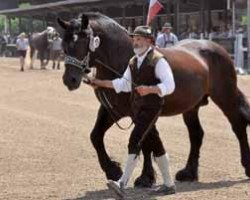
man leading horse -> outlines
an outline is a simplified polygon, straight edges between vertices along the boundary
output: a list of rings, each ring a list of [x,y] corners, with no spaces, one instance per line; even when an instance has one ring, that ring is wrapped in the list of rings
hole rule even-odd
[[[95,87],[113,88],[117,93],[124,92],[132,92],[132,106],[133,114],[132,118],[135,125],[130,137],[128,147],[128,157],[122,177],[117,181],[109,181],[108,186],[115,191],[118,195],[122,196],[124,191],[123,190],[126,186],[138,160],[138,155],[141,150],[142,145],[144,145],[144,149],[151,148],[155,158],[155,160],[163,176],[164,184],[152,193],[169,195],[175,193],[175,185],[170,174],[169,163],[169,159],[161,140],[155,124],[161,112],[162,106],[164,102],[163,96],[173,93],[175,88],[175,84],[171,68],[161,54],[152,48],[152,43],[153,37],[152,30],[147,26],[138,26],[132,35],[133,39],[133,47],[135,55],[136,56],[132,57],[126,70],[121,78],[114,79],[113,81],[109,80],[92,79],[91,84]]]

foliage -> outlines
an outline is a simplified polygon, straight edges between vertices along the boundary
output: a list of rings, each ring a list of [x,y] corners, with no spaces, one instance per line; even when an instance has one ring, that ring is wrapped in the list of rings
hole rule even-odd
[[[17,18],[12,17],[11,20],[11,33],[15,35],[19,34],[21,32],[25,32],[27,33],[31,31],[31,22],[29,18],[22,18],[21,20],[22,22],[20,26],[20,31],[19,28],[19,19]],[[33,26],[34,30],[39,31],[43,30],[44,29],[42,21],[38,20],[34,20],[33,22]],[[2,33],[4,32],[5,20],[5,16],[1,15],[0,16],[0,33]],[[23,3],[19,5],[19,8],[25,9],[31,7],[30,3]]]

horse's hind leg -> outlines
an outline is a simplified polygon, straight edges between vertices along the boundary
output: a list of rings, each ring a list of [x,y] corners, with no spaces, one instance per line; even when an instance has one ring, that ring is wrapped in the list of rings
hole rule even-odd
[[[183,118],[186,125],[188,129],[190,142],[191,144],[189,156],[187,163],[184,169],[180,170],[176,175],[176,180],[181,181],[197,181],[198,179],[198,170],[200,150],[202,143],[204,132],[202,128],[200,123],[198,114],[199,108],[201,106],[198,106],[193,109],[183,114]]]
[[[218,98],[221,96],[215,94],[211,95],[212,100],[219,106],[228,119],[235,134],[239,142],[241,155],[241,162],[244,168],[245,168],[245,172],[248,177],[250,177],[250,151],[248,142],[247,131],[247,125],[250,124],[250,109],[249,105],[244,96],[239,90],[236,91],[234,95],[226,95],[225,92],[228,90],[224,90],[224,92],[223,98]]]
[[[116,181],[121,177],[122,173],[119,163],[116,162],[111,160],[106,151],[104,144],[104,137],[105,133],[113,124],[114,123],[106,109],[102,106],[100,106],[98,113],[97,120],[96,120],[94,128],[91,133],[91,140],[94,147],[97,153],[99,162],[103,171],[105,172],[107,179],[115,180]]]
[[[32,47],[30,47],[30,69],[33,69],[34,65],[33,67],[34,62],[34,58],[35,54],[34,56],[35,52],[35,49]]]

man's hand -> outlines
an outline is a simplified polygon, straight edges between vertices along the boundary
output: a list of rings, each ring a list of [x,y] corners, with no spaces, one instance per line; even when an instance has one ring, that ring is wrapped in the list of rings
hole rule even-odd
[[[149,94],[161,94],[161,93],[160,89],[156,86],[139,86],[134,89],[141,95],[139,96],[145,96]]]
[[[87,82],[84,82],[89,85],[94,89],[97,89],[98,87],[97,82],[96,84],[97,80],[97,79],[90,77],[88,77]]]
[[[89,85],[90,85],[95,89],[99,87],[108,88],[113,88],[112,81],[108,80],[102,80],[94,78],[89,78]]]
[[[151,90],[149,86],[139,86],[134,89],[141,95],[139,96],[145,96],[151,93]]]

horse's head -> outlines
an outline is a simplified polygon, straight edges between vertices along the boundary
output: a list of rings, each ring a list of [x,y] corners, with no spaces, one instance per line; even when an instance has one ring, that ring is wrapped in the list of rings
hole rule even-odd
[[[79,19],[74,19],[68,22],[58,19],[58,23],[64,30],[64,34],[62,44],[62,46],[66,56],[65,59],[65,71],[63,77],[63,83],[67,86],[69,90],[73,90],[79,87],[82,80],[83,75],[89,71],[89,67],[90,53],[95,51],[95,49],[99,47],[100,41],[99,37],[94,37],[93,29],[90,27],[88,18],[85,14]]]
[[[55,36],[57,32],[54,28],[49,26],[49,28],[48,26],[46,30],[47,36],[47,41],[50,43],[52,43]]]

